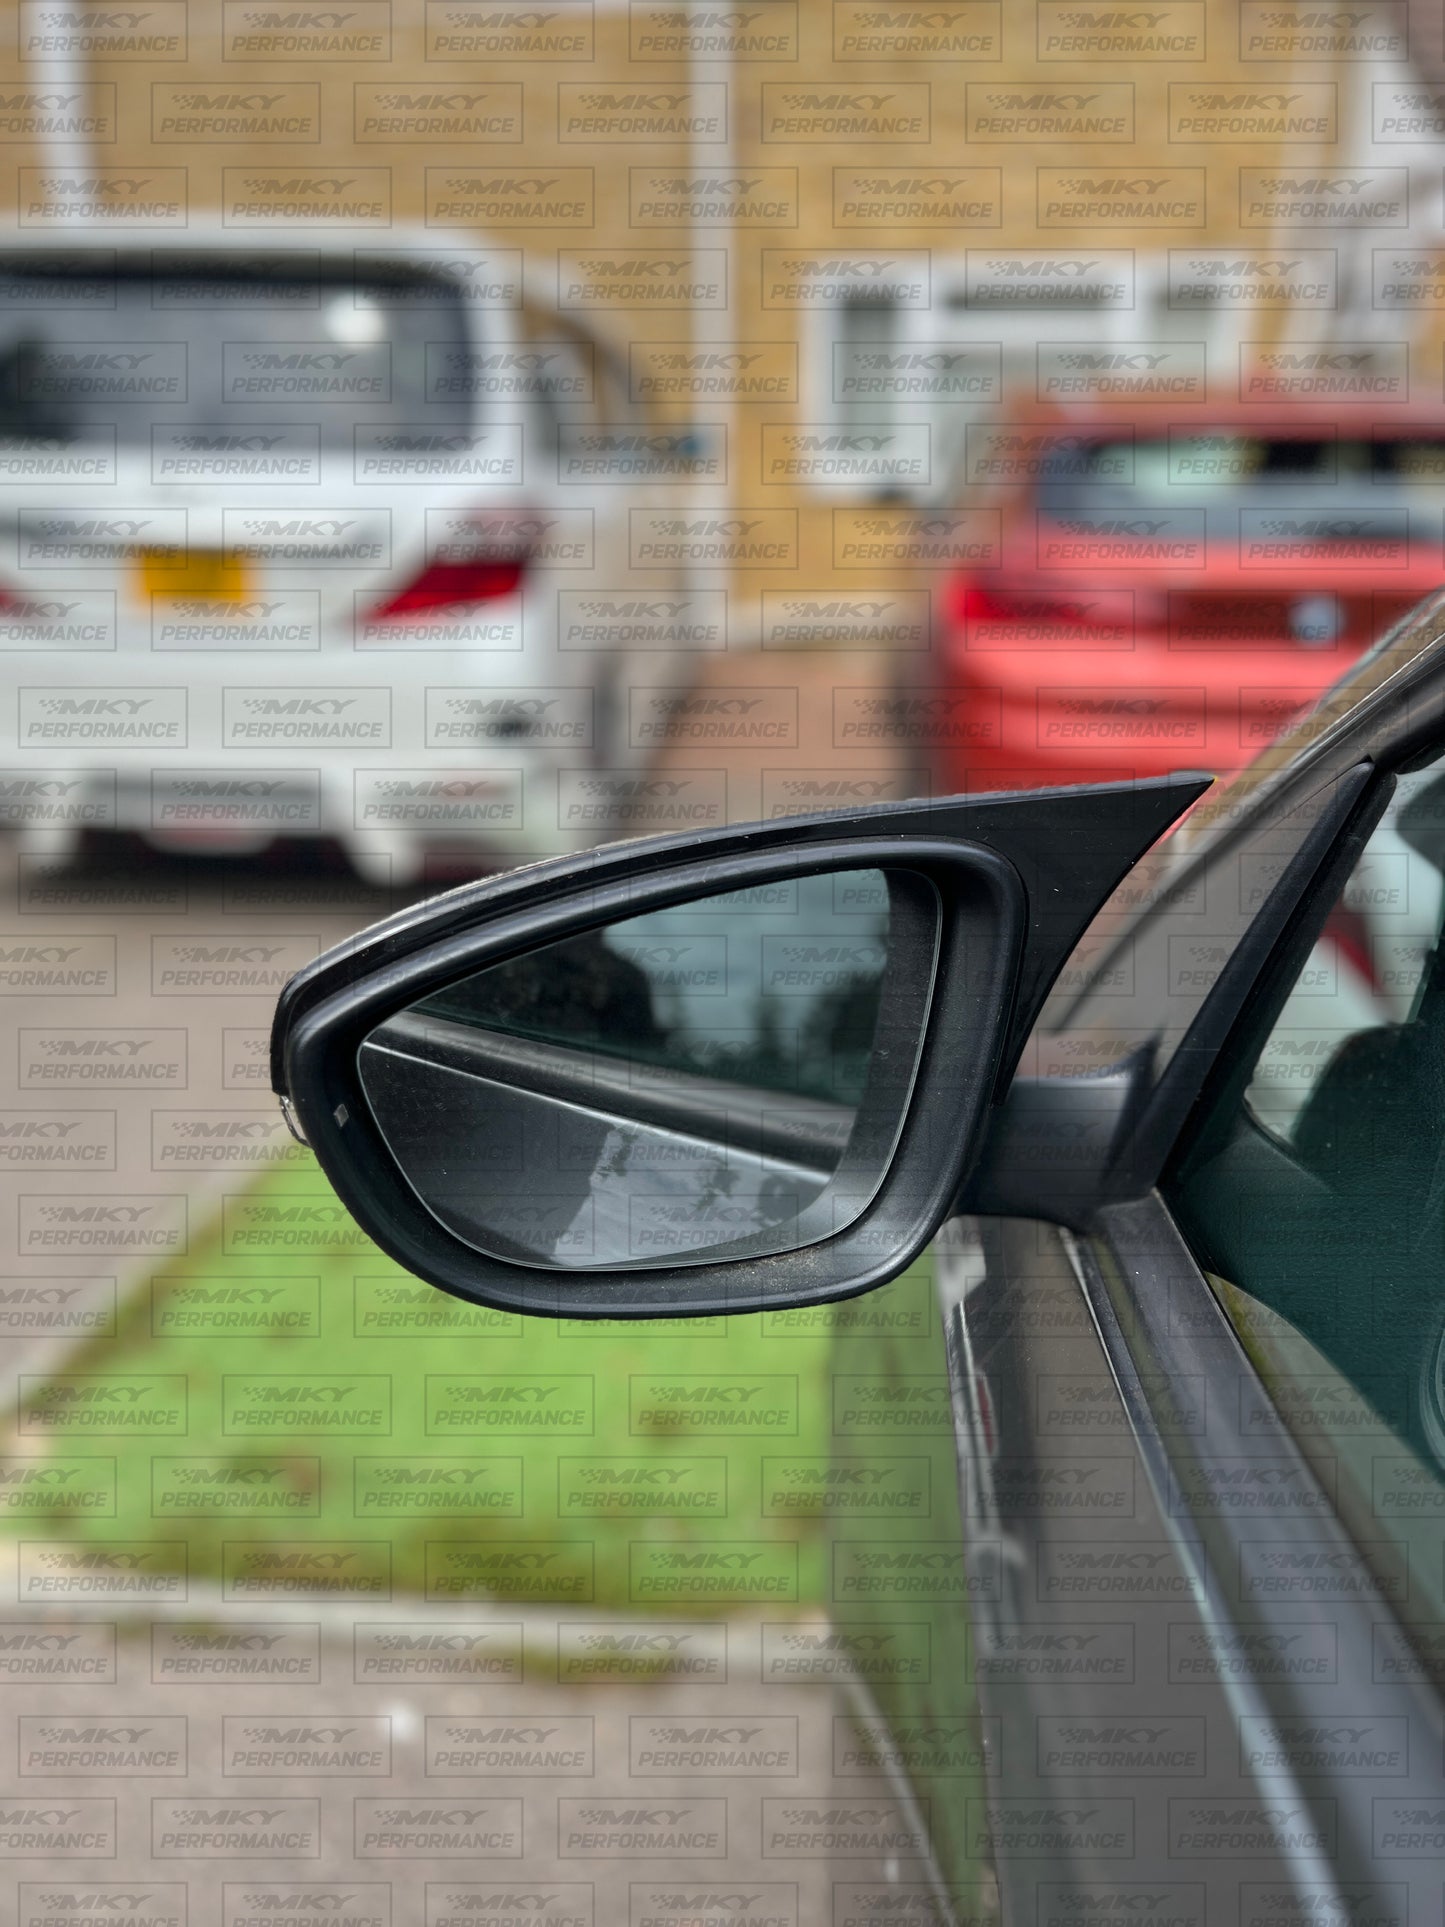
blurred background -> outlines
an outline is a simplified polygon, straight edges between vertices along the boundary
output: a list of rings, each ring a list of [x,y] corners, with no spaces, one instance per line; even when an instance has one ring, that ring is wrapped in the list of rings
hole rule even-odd
[[[1011,26],[994,0],[931,9],[761,0],[755,8],[441,5],[314,10],[227,5],[203,18],[160,0],[142,14],[22,6],[3,86],[13,209],[2,313],[4,648],[23,682],[18,763],[75,764],[77,822],[188,848],[318,835],[381,885],[616,834],[912,793],[1243,759],[1438,575],[1442,509],[1439,21],[1384,3],[1344,14],[1178,0],[1134,12],[1042,1]],[[5,813],[37,860],[71,856],[75,824],[42,797],[11,790]],[[151,738],[67,710],[66,692],[152,684]],[[203,787],[247,750],[281,768],[271,805]],[[358,691],[344,719],[265,707],[281,683],[304,705],[341,678]],[[637,792],[660,755],[685,792]]]

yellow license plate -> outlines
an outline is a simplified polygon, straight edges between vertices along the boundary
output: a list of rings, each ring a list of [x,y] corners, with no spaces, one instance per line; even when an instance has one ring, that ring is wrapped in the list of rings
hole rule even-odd
[[[244,600],[249,592],[249,572],[245,555],[226,551],[155,549],[140,549],[135,559],[137,592],[144,601],[154,596],[180,596],[226,602]]]

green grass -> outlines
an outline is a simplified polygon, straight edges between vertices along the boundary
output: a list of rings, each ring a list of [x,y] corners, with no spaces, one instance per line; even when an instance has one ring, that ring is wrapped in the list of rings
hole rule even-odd
[[[232,1584],[264,1554],[337,1549],[349,1577],[458,1603],[485,1596],[710,1615],[746,1603],[805,1610],[830,1598],[825,1527],[806,1494],[782,1509],[764,1493],[764,1460],[827,1460],[835,1450],[828,1361],[835,1327],[850,1311],[609,1325],[520,1318],[465,1306],[419,1283],[382,1256],[339,1209],[310,1162],[297,1160],[226,1200],[223,1222],[120,1309],[114,1334],[92,1338],[50,1382],[25,1378],[4,1451],[45,1460],[61,1480],[7,1490],[0,1532],[13,1539],[103,1547],[145,1541],[148,1569],[186,1557],[192,1580]],[[766,1576],[771,1590],[750,1597],[734,1573]],[[888,1289],[905,1298],[927,1288],[916,1274]]]

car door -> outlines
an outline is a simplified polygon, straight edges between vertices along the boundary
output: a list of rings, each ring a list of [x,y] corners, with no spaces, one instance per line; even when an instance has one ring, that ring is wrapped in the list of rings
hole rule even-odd
[[[986,1787],[969,1797],[959,1840],[969,1868],[992,1867],[1004,1917],[1048,1923],[1401,1921],[1439,1896],[1442,1663],[1441,1196],[1441,845],[1432,834],[1445,774],[1439,661],[1402,653],[1345,693],[1302,743],[1214,805],[1213,829],[1138,869],[1070,963],[1024,1063],[1039,1081],[1014,1093],[1021,1120],[970,1189],[980,1215],[955,1222],[929,1256],[957,1423],[962,1542],[974,1577],[952,1690],[990,1738]]]

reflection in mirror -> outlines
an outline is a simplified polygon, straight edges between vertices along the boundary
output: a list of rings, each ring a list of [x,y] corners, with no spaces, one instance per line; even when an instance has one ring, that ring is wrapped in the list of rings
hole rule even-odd
[[[861,869],[764,883],[618,920],[475,972],[386,1020],[362,1044],[361,1080],[378,1123],[407,1180],[439,1222],[476,1250],[514,1262],[562,1270],[621,1270],[772,1255],[832,1237],[866,1211],[891,1162],[915,1071],[932,981],[940,915],[934,886],[913,872]]]

